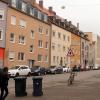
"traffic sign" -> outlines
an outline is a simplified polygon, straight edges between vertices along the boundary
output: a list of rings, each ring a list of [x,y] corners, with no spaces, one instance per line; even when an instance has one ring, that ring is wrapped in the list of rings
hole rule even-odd
[[[73,50],[70,48],[67,53],[67,56],[71,57],[74,56]]]

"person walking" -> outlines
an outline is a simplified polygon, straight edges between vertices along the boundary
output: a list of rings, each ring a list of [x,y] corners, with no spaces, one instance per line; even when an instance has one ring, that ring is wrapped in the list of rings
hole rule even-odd
[[[9,78],[8,71],[8,67],[4,67],[3,70],[3,72],[1,76],[1,84],[0,82],[1,86],[1,91],[0,100],[5,100],[6,96],[7,98],[8,92],[8,82]]]

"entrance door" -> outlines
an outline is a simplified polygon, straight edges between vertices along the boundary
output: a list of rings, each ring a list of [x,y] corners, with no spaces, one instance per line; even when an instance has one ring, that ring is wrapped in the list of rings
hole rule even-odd
[[[32,67],[34,66],[34,61],[36,60],[31,60],[30,58],[29,62],[29,66]]]

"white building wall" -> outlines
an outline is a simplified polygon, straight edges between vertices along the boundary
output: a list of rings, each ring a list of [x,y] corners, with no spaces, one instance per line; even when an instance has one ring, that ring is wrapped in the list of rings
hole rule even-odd
[[[52,25],[52,29],[51,42],[51,66],[59,66],[61,63],[61,58],[62,60],[62,66],[64,66],[68,64],[68,60],[67,56],[68,48],[70,47],[71,41],[71,33],[55,25]],[[61,35],[61,38],[58,37],[58,33],[62,34]],[[55,32],[55,36],[53,36],[53,30]],[[63,35],[65,35],[65,40],[63,40]],[[54,51],[53,49],[53,44],[55,47]],[[65,46],[65,51],[64,49]],[[55,57],[55,61],[54,59]]]

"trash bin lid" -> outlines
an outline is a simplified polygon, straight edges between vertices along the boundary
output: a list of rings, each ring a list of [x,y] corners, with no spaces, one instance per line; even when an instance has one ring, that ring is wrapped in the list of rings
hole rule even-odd
[[[14,80],[18,80],[27,79],[27,77],[21,76],[19,77],[15,77]]]
[[[39,76],[35,76],[31,79],[43,79],[43,77]]]

